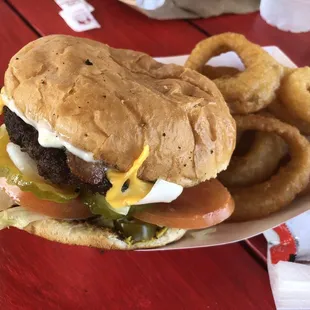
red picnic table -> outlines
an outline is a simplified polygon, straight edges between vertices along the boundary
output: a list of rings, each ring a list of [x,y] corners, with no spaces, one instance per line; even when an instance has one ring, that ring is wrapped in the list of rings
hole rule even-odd
[[[243,242],[217,247],[188,250],[148,252],[130,252],[102,251],[95,249],[57,244],[15,229],[7,229],[0,232],[0,309],[12,310],[19,309],[144,309],[275,309],[266,266],[266,242],[263,237],[259,236]],[[310,34],[293,34],[282,32],[266,24],[257,13],[242,15],[230,15],[214,18],[189,21],[161,21],[151,20],[116,0],[88,0],[95,8],[94,15],[101,25],[100,29],[79,33],[78,35],[101,41],[115,47],[134,49],[148,53],[153,56],[168,56],[189,53],[197,42],[211,35],[227,31],[243,33],[251,40],[262,45],[277,45],[298,65],[310,65]],[[56,33],[77,35],[64,22],[58,14],[60,8],[52,0],[0,0],[0,83],[3,84],[3,75],[10,57],[25,44],[41,36]]]

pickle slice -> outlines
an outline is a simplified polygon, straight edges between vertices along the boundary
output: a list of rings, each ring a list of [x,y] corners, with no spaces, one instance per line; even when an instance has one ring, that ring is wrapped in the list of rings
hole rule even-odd
[[[34,195],[43,200],[48,200],[60,203],[64,203],[77,197],[79,193],[75,191],[75,188],[71,187],[59,187],[40,180],[32,180],[22,174],[16,167],[10,158],[6,150],[6,147],[9,142],[9,136],[4,124],[0,128],[0,177],[6,178],[8,184],[16,185],[23,191],[32,192]]]

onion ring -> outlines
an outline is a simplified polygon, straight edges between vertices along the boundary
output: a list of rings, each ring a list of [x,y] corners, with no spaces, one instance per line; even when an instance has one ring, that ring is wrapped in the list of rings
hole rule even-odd
[[[231,77],[241,72],[241,71],[236,68],[232,67],[228,67],[224,66],[215,67],[207,65],[206,64],[203,68],[201,73],[209,78],[209,79],[214,80],[214,79],[226,77],[226,78]]]
[[[280,86],[280,82],[285,70],[277,61],[259,46],[249,41],[241,34],[229,33],[224,33],[219,35],[213,36],[200,42],[193,50],[185,64],[186,67],[202,72],[206,62],[215,56],[225,52],[232,51],[237,53],[245,66],[245,70],[234,76],[230,77],[217,78],[214,81],[220,90],[229,106],[232,113],[246,114],[258,111],[270,104],[275,99],[275,91]]]
[[[231,217],[231,221],[245,221],[263,217],[277,211],[291,202],[301,191],[305,189],[309,181],[310,175],[310,144],[306,137],[302,136],[297,129],[276,119],[258,115],[249,115],[245,116],[236,116],[235,118],[238,130],[256,130],[278,134],[289,146],[289,151],[291,159],[284,167],[280,168],[278,172],[267,181],[248,187],[230,189],[232,195],[235,201],[235,210]]]
[[[300,132],[306,135],[310,135],[310,122],[307,122],[292,115],[290,112],[282,102],[277,98],[277,99],[272,102],[267,108],[268,111],[274,116],[282,121],[287,123],[298,128]]]
[[[309,123],[310,125],[310,67],[305,67],[303,68],[299,68],[295,70],[284,78],[279,91],[279,95],[281,100],[286,107],[289,112],[294,116]]]
[[[310,194],[310,182],[309,182],[305,189],[301,192],[300,192],[298,196],[301,197],[306,196]]]
[[[287,152],[287,147],[285,142],[278,136],[274,134],[263,132],[256,132],[255,139],[249,151],[245,156],[233,156],[227,169],[219,174],[219,180],[227,187],[248,186],[266,181],[272,176],[279,166],[280,161]]]

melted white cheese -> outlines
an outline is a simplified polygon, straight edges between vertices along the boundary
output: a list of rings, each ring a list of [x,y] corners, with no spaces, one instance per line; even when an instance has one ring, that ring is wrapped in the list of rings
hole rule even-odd
[[[9,144],[8,142],[6,149],[9,156],[12,161],[18,170],[24,175],[28,177],[32,180],[39,180],[43,179],[39,176],[36,163],[26,152],[22,152],[19,146],[11,142]]]
[[[179,197],[182,193],[183,191],[183,187],[177,184],[163,180],[164,179],[158,179],[153,186],[150,192],[142,199],[135,203],[133,204],[135,205],[139,205],[159,203],[169,203],[173,201]],[[122,215],[127,215],[130,209],[130,206],[124,206],[126,207],[116,208],[110,207],[113,211]]]
[[[139,205],[156,203],[161,202],[165,203],[169,203],[178,198],[181,194],[183,190],[183,187],[177,184],[163,180],[164,179],[158,179],[154,185],[153,186],[150,192],[142,199],[136,203],[135,204],[135,205]]]
[[[7,107],[18,116],[26,123],[34,127],[38,132],[38,141],[41,146],[45,147],[60,148],[64,147],[71,153],[83,160],[89,162],[93,162],[97,161],[94,158],[93,153],[85,151],[74,146],[68,142],[63,139],[58,133],[52,131],[51,127],[47,121],[45,120],[40,121],[37,123],[29,119],[17,108],[13,99],[9,99],[5,94],[1,94],[2,99]]]

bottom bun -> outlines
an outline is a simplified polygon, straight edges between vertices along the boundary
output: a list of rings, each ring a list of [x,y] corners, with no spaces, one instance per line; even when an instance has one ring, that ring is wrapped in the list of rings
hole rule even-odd
[[[129,244],[122,240],[117,233],[108,228],[95,226],[85,222],[73,222],[50,219],[44,220],[33,222],[23,229],[30,233],[44,238],[53,241],[65,244],[93,247],[103,249],[108,249],[127,250],[153,248],[160,247],[180,239],[185,234],[186,230],[182,229],[169,228],[163,235],[158,238],[147,241],[143,241],[132,244]]]

